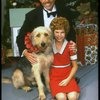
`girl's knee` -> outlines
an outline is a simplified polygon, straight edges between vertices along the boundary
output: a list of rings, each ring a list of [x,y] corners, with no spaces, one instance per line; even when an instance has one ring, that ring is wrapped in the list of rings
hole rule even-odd
[[[77,100],[77,96],[73,95],[69,96],[68,95],[68,100]]]
[[[59,100],[67,100],[66,96],[67,95],[63,93],[59,93],[56,95],[56,99]]]
[[[74,93],[70,93],[66,96],[68,96],[68,100],[78,100],[79,94],[79,93],[74,92],[76,93],[72,92]]]

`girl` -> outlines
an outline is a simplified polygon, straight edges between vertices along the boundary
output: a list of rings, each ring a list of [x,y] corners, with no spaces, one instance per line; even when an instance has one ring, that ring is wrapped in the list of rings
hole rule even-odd
[[[77,61],[76,62],[77,58],[77,54],[71,50],[69,49],[70,41],[69,43],[66,39],[66,37],[68,33],[70,28],[69,23],[69,22],[66,18],[62,17],[57,17],[53,19],[50,25],[50,27],[52,30],[54,34],[53,52],[54,54],[54,61],[50,69],[50,83],[51,93],[54,98],[55,96],[57,100],[67,100],[68,97],[68,100],[78,100],[80,91],[80,88],[77,83],[74,77],[75,73],[76,73],[78,68]]]

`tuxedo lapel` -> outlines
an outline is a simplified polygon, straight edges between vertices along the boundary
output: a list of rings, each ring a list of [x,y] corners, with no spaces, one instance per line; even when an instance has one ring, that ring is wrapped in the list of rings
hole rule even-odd
[[[37,23],[36,21],[37,25],[38,26],[44,26],[44,22],[43,15],[43,7],[40,7],[42,8],[38,10],[37,15]]]

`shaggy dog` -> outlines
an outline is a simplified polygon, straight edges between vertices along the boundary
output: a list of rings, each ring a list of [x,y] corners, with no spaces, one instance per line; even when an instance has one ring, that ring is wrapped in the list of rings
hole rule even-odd
[[[46,98],[44,91],[44,85],[41,78],[41,76],[42,72],[45,80],[45,82],[46,86],[49,91],[50,91],[49,82],[49,68],[53,61],[52,46],[52,33],[50,29],[42,26],[35,28],[31,33],[30,38],[32,42],[32,44],[33,46],[38,48],[38,51],[36,52],[32,52],[33,56],[37,58],[37,62],[33,64],[32,64],[24,57],[20,59],[16,65],[17,66],[12,76],[12,82],[15,88],[21,88],[25,90],[25,91],[29,91],[31,89],[30,85],[33,84],[35,83],[33,82],[36,82],[38,87],[39,95],[40,100],[45,100]]]

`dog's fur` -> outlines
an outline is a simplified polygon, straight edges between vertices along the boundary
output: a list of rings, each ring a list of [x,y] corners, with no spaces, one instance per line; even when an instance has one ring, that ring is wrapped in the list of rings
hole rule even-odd
[[[41,100],[45,100],[46,97],[44,91],[44,85],[41,78],[41,76],[42,72],[45,80],[45,82],[46,86],[49,91],[50,91],[49,82],[49,68],[53,61],[52,46],[52,33],[50,29],[42,26],[36,28],[32,31],[31,36],[31,40],[33,45],[38,47],[39,48],[39,52],[38,53],[34,53],[34,51],[32,54],[37,57],[37,63],[33,64],[30,64],[30,63],[25,57],[21,58],[17,64],[17,67],[14,72],[12,76],[12,81],[15,88],[22,88],[27,91],[31,89],[30,85],[33,84],[35,83],[33,82],[36,82],[38,87],[39,95],[39,96]]]

